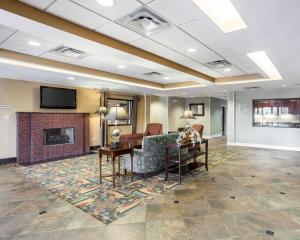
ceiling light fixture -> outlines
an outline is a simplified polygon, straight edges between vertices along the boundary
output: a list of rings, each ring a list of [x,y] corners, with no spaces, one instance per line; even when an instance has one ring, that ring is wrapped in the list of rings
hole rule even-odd
[[[193,0],[193,1],[211,20],[225,33],[236,31],[242,29],[247,28],[247,26],[241,17],[232,3],[231,0]]]
[[[278,80],[282,79],[282,77],[279,72],[273,64],[272,62],[265,52],[266,51],[257,51],[259,52],[247,53],[247,55],[271,80]]]
[[[169,80],[171,78],[167,76],[163,78],[166,80]]]
[[[97,0],[97,2],[101,5],[106,7],[110,7],[114,5],[114,0]]]
[[[226,68],[225,67],[224,72],[231,72],[231,68]]]
[[[76,78],[72,77],[67,77],[68,80],[74,80]]]
[[[280,86],[285,87],[288,86],[284,84]]]
[[[125,69],[127,67],[124,65],[118,65],[117,67],[120,69]]]
[[[52,72],[59,73],[76,76],[93,79],[110,81],[110,82],[139,87],[157,90],[164,91],[181,89],[190,88],[204,87],[208,85],[200,84],[190,86],[169,87],[163,88],[165,87],[158,87],[140,83],[136,83],[122,80],[114,78],[112,78],[85,73],[77,71],[70,70],[54,67],[42,65],[41,64],[31,63],[23,61],[11,59],[3,57],[0,57],[0,63],[2,63],[16,66],[29,68]]]
[[[41,43],[34,41],[28,41],[28,44],[32,46],[39,47],[41,46]]]
[[[198,50],[194,48],[188,48],[187,51],[190,52],[196,52]]]

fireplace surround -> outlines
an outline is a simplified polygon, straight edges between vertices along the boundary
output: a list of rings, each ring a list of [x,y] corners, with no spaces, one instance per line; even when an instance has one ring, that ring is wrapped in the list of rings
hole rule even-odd
[[[86,153],[89,153],[90,149],[89,134],[89,113],[31,113],[19,112],[17,115],[17,162],[20,164],[27,164],[50,160],[60,158],[74,156]]]

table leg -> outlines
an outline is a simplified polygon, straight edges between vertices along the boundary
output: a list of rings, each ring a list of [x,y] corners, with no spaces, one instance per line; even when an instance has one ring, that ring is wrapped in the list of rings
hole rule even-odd
[[[205,167],[208,172],[208,141],[206,141],[205,144]]]
[[[132,151],[130,155],[131,157],[131,180],[133,183],[133,153]]]
[[[118,175],[120,176],[121,173],[120,168],[120,156],[118,156]]]
[[[194,168],[196,165],[196,156],[197,144],[195,144],[194,149]]]
[[[181,184],[181,148],[179,148],[179,184]]]
[[[112,153],[111,157],[112,165],[112,172],[113,184],[113,188],[115,188],[115,157]]]
[[[102,154],[100,149],[99,154],[99,170],[100,180],[100,184],[102,184]]]
[[[169,180],[168,179],[169,164],[169,154],[168,147],[166,147],[166,151],[165,164],[165,181]]]

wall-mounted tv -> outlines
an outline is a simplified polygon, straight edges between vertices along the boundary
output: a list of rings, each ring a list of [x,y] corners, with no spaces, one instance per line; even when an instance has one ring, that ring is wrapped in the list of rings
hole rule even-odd
[[[41,86],[40,89],[40,108],[55,109],[76,109],[76,90],[74,89],[57,88],[51,87]]]

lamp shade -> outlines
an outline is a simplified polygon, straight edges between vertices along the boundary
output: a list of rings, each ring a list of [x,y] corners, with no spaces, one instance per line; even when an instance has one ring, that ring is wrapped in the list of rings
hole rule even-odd
[[[115,106],[113,107],[111,107],[108,113],[105,117],[104,119],[109,120],[115,121],[118,120],[128,120],[130,118],[124,108],[125,107]]]
[[[108,111],[107,107],[103,106],[101,106],[97,109],[96,113],[104,114],[108,113]]]
[[[186,110],[187,111],[184,111],[183,115],[179,118],[181,119],[195,119],[195,117],[192,112],[191,110]]]

